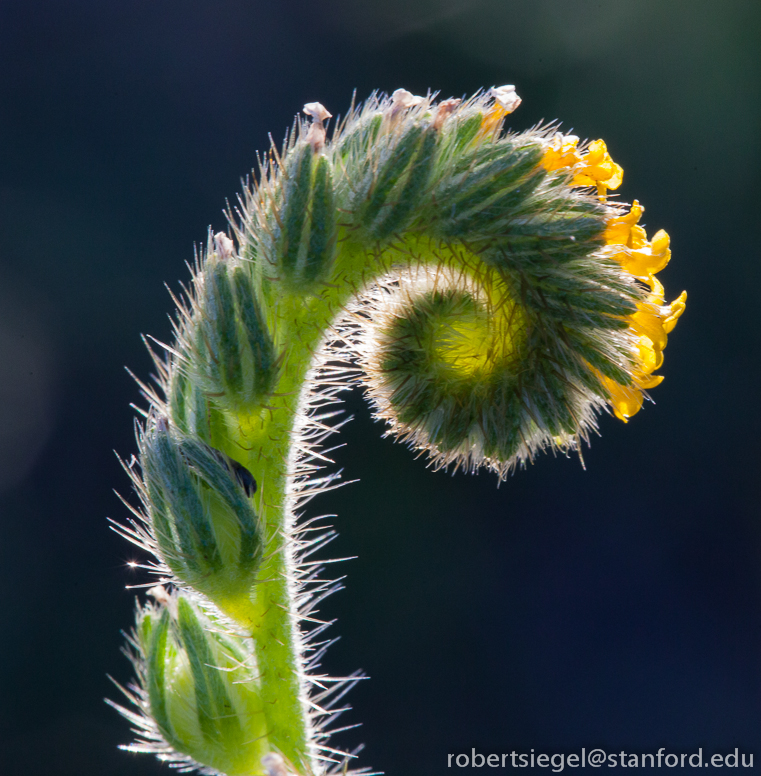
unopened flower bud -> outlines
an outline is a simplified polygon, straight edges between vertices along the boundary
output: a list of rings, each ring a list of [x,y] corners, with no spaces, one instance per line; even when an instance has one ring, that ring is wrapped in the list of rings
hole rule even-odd
[[[198,765],[213,768],[230,776],[245,776],[260,772],[260,762],[268,751],[263,709],[255,684],[254,658],[244,639],[232,633],[224,633],[218,623],[210,622],[189,599],[183,596],[173,596],[172,605],[147,606],[140,612],[136,632],[138,646],[142,657],[145,703],[143,709],[160,735],[178,756],[192,759]]]
[[[316,288],[326,279],[332,267],[336,248],[337,228],[334,195],[332,165],[326,156],[313,154],[314,147],[302,142],[292,153],[288,179],[284,187],[285,200],[279,222],[278,258],[283,280],[292,289],[303,293]]]
[[[230,265],[232,242],[225,236],[215,235],[217,261],[208,261],[198,301],[202,312],[197,321],[195,329],[195,347],[189,371],[197,371],[205,385],[206,394],[214,397],[216,403],[235,413],[244,413],[257,404],[270,392],[277,378],[277,362],[273,340],[256,299],[248,267]],[[200,397],[189,397],[195,404]]]
[[[263,540],[259,519],[248,497],[253,480],[249,472],[244,485],[227,457],[198,440],[170,430],[165,422],[157,422],[143,435],[141,460],[144,487],[151,524],[159,553],[166,564],[182,583],[195,587],[228,611],[245,600],[256,579],[263,552]]]

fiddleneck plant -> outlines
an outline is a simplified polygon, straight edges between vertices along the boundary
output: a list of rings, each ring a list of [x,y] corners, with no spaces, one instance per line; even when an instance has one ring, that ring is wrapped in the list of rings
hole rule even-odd
[[[416,97],[401,89],[352,109],[327,140],[325,123],[331,116],[320,103],[309,103],[280,150],[271,148],[231,220],[231,232],[212,235],[193,269],[192,284],[178,304],[174,343],[155,356],[158,388],[141,384],[149,405],[138,428],[139,457],[126,465],[144,506],[119,531],[157,559],[145,565],[156,577],[128,643],[138,682],[123,690],[135,709],[118,707],[138,735],[130,750],[153,753],[182,770],[231,776],[310,776],[347,772],[348,756],[327,743],[344,694],[359,677],[332,678],[319,673],[325,625],[315,618],[316,605],[337,586],[318,577],[325,562],[309,558],[334,536],[301,516],[308,499],[334,485],[334,475],[321,476],[337,393],[359,381],[391,434],[430,454],[434,467],[493,470],[501,480],[541,450],[578,451],[605,409],[627,422],[657,383],[667,337],[685,307],[685,293],[668,305],[655,275],[670,259],[668,234],[660,230],[650,241],[639,223],[643,208],[610,202],[606,193],[622,184],[622,172],[599,139],[587,145],[549,125],[520,133],[504,132],[503,120],[521,101],[509,85],[463,100]]]

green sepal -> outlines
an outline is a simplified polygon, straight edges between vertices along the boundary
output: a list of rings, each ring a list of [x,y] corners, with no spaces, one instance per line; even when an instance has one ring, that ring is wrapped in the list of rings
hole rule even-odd
[[[237,520],[240,531],[239,569],[243,572],[255,572],[261,563],[264,541],[261,524],[251,503],[231,471],[229,466],[221,460],[221,454],[216,454],[207,446],[191,438],[182,441],[180,445],[181,453],[209,487],[215,489]]]
[[[175,367],[169,395],[169,409],[170,419],[181,432],[190,435],[194,435],[210,444],[212,424],[219,421],[218,414],[213,407],[206,393],[198,383],[187,375],[185,365]]]
[[[424,133],[406,178],[387,213],[377,222],[372,231],[372,236],[381,243],[396,233],[401,232],[413,218],[414,212],[419,206],[431,175],[435,154],[438,134],[434,129],[429,129]]]
[[[284,202],[280,224],[280,238],[277,243],[277,259],[281,272],[281,278],[289,289],[305,294],[313,289],[329,275],[335,254],[337,230],[335,199],[330,159],[321,154],[316,156],[309,143],[301,143],[289,151],[286,169],[290,172],[284,188]]]
[[[375,143],[383,123],[383,117],[382,113],[377,113],[360,122],[357,126],[340,137],[334,149],[335,155],[339,156],[344,163],[349,162],[361,166],[366,163]]]
[[[221,386],[225,392],[239,397],[247,390],[244,384],[240,347],[233,294],[228,274],[228,267],[221,261],[216,261],[207,268],[206,279],[207,288],[205,313],[208,322],[204,328],[211,343],[211,357],[217,362],[220,374]]]
[[[528,432],[524,408],[521,402],[521,394],[514,375],[510,374],[505,380],[496,375],[491,395],[492,401],[484,410],[481,425],[483,436],[484,455],[495,460],[506,461],[516,455],[520,447],[525,441],[524,435]]]
[[[147,691],[151,709],[151,714],[161,733],[168,742],[172,743],[174,738],[173,730],[167,713],[165,675],[167,645],[170,619],[168,610],[163,609],[154,627],[153,622],[153,616],[149,611],[143,614],[141,624],[141,639],[146,657]]]
[[[236,267],[231,275],[235,298],[240,315],[240,319],[245,341],[251,353],[253,365],[253,385],[247,389],[249,403],[254,404],[260,401],[273,390],[278,376],[277,361],[274,343],[257,300],[249,273],[242,267]]]
[[[212,526],[198,492],[197,485],[168,430],[156,428],[154,444],[148,448],[150,456],[155,456],[151,467],[155,473],[160,474],[164,498],[173,519],[173,523],[180,542],[182,555],[188,570],[194,574],[202,575],[222,569],[222,562]]]
[[[148,498],[149,508],[149,515],[151,520],[152,532],[157,544],[158,549],[164,561],[174,574],[180,577],[188,577],[188,569],[184,562],[182,553],[177,551],[177,541],[172,526],[171,516],[165,501],[162,490],[155,483],[155,479],[148,474],[147,465],[144,460],[144,476]]]
[[[200,727],[205,737],[213,741],[233,738],[240,740],[240,724],[222,680],[219,668],[208,643],[206,634],[200,624],[194,610],[185,598],[181,597],[178,600],[178,621],[182,642],[188,657],[194,681],[197,713]]]
[[[319,156],[315,164],[314,179],[310,211],[309,240],[307,252],[300,275],[299,282],[306,286],[311,287],[328,276],[333,263],[336,247],[337,230],[336,221],[336,210],[331,167],[329,160],[324,156]]]
[[[392,191],[407,170],[410,163],[417,152],[423,131],[419,125],[412,125],[402,136],[390,150],[386,158],[381,164],[377,174],[372,181],[365,200],[356,216],[356,222],[372,235],[376,223],[379,219],[384,208],[389,209],[394,205],[391,199]]]
[[[547,430],[554,436],[559,436],[564,432],[571,432],[579,426],[578,419],[574,423],[574,415],[572,407],[572,400],[573,394],[569,393],[567,381],[551,360],[547,360],[533,375],[531,393],[538,415],[539,426]]]
[[[289,280],[298,275],[298,271],[301,255],[304,251],[304,234],[308,223],[309,203],[312,184],[312,168],[313,154],[310,144],[301,141],[288,153],[287,178],[284,187],[285,198],[280,223],[280,238],[277,246],[279,263],[284,279]]]
[[[631,385],[632,379],[630,371],[618,365],[612,361],[610,357],[603,353],[596,347],[586,342],[580,341],[578,338],[574,343],[574,348],[576,352],[589,362],[589,364],[597,369],[605,376],[624,386]]]
[[[505,149],[505,153],[496,159],[480,166],[470,172],[462,186],[455,185],[445,188],[442,194],[452,201],[451,210],[447,213],[455,216],[484,206],[490,199],[512,191],[520,185],[526,175],[537,168],[541,157],[541,149],[533,144],[529,146],[520,146],[511,150]],[[537,175],[544,177],[542,171],[537,171]]]
[[[190,386],[184,371],[177,366],[173,371],[172,380],[169,391],[168,402],[171,417],[174,423],[186,433],[190,430],[188,424],[188,418],[187,395],[190,389]]]
[[[455,131],[454,148],[454,152],[460,152],[470,143],[474,140],[482,125],[484,115],[479,112],[468,117],[459,123]]]

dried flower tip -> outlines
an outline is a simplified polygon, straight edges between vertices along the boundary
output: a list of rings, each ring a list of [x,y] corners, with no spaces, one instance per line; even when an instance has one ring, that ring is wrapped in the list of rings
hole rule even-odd
[[[489,95],[494,98],[495,102],[507,112],[505,113],[511,113],[518,108],[522,101],[520,97],[516,93],[514,85],[504,85],[500,87],[492,87],[489,91]]]
[[[316,123],[321,124],[328,119],[332,117],[332,115],[320,102],[311,102],[313,103],[308,103],[303,106],[303,112],[311,118]]]
[[[416,96],[410,92],[402,88],[395,90],[391,96],[394,114],[395,113],[400,110],[415,107],[424,102],[424,97]]]
[[[489,94],[494,100],[493,104],[483,117],[479,137],[495,139],[501,130],[503,120],[506,116],[514,111],[521,103],[521,98],[516,94],[514,85],[506,85],[499,87],[493,87],[489,90]]]
[[[323,122],[332,117],[332,115],[320,102],[312,102],[304,105],[303,112],[311,118],[312,122],[307,133],[306,140],[311,146],[314,153],[318,152],[323,148],[325,143],[326,133]]]
[[[434,130],[440,130],[447,118],[455,111],[462,101],[460,98],[450,98],[439,103],[432,125]]]
[[[215,250],[219,258],[226,261],[232,258],[234,254],[234,243],[224,232],[218,232],[213,237]]]

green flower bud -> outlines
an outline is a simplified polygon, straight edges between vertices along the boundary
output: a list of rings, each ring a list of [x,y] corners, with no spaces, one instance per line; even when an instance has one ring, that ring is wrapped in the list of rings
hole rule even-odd
[[[222,626],[203,615],[185,596],[170,597],[163,588],[157,588],[155,594],[164,604],[158,607],[149,605],[139,613],[136,633],[145,702],[142,707],[158,733],[173,751],[163,758],[179,764],[211,767],[230,776],[246,776],[261,773],[261,760],[269,751],[264,713],[256,687],[255,659],[244,639],[234,634],[222,632]]]
[[[395,234],[400,232],[408,226],[416,211],[420,207],[431,173],[435,156],[437,133],[429,127],[416,143],[416,152],[403,179],[392,193],[387,194],[384,210],[370,228],[371,236],[380,242],[384,242]],[[372,201],[380,199],[380,192],[376,188]],[[404,147],[399,155],[404,162]],[[387,188],[388,181],[384,181],[384,187]]]
[[[172,397],[177,407],[186,415],[188,402],[195,408],[200,401],[211,399],[222,408],[241,414],[251,412],[272,391],[278,375],[278,364],[273,340],[255,295],[251,278],[247,266],[235,266],[231,260],[232,242],[223,234],[218,234],[213,238],[218,249],[210,256],[201,279],[197,302],[199,313],[189,335],[191,339],[190,354],[185,370],[191,374],[198,372],[205,390],[199,395],[186,395],[194,389],[192,385],[187,386],[181,402]],[[198,418],[198,409],[193,412],[193,417]]]
[[[423,127],[417,124],[406,126],[403,134],[395,140],[381,156],[377,170],[371,168],[362,187],[365,192],[363,200],[358,203],[355,221],[369,237],[383,241],[395,230],[402,226],[416,204],[421,190],[428,178],[432,157],[432,146],[435,142],[435,134],[431,132],[425,133],[429,139],[423,148]]]
[[[315,147],[307,141],[300,141],[289,154],[288,177],[284,187],[284,204],[280,218],[279,261],[282,279],[290,290],[304,292],[312,290],[327,277],[332,266],[336,247],[337,230],[331,164],[327,157],[315,152]]]
[[[249,472],[200,440],[170,431],[167,421],[160,419],[147,430],[142,439],[141,462],[145,497],[153,535],[161,558],[181,582],[202,592],[228,611],[240,605],[254,585],[262,556],[263,544],[260,522],[250,499],[257,486]]]

